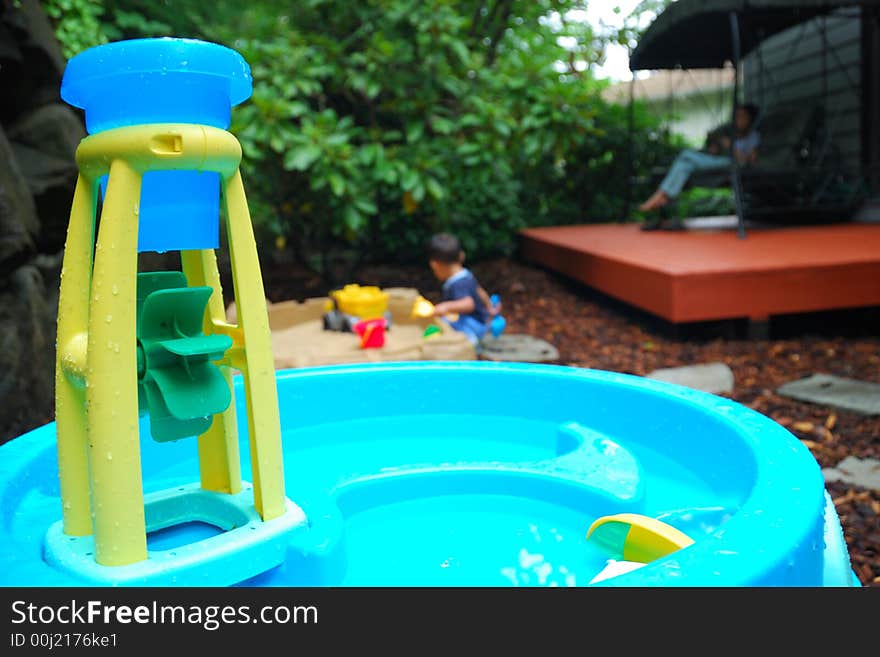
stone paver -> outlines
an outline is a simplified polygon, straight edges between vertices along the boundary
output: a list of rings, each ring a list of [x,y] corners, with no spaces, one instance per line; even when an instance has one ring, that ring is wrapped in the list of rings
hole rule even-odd
[[[487,359],[499,361],[530,362],[552,362],[558,360],[559,356],[558,350],[551,344],[541,339],[525,334],[511,334],[505,333],[496,338],[490,335],[481,341],[480,354]]]
[[[726,364],[718,362],[687,366],[658,369],[648,374],[647,378],[668,382],[715,394],[732,392],[734,385],[734,376],[732,371]]]
[[[833,468],[823,468],[822,472],[827,482],[838,481],[880,491],[880,460],[869,458],[860,459],[854,456],[847,456]]]
[[[808,377],[787,383],[777,389],[778,394],[803,401],[835,407],[868,415],[880,414],[880,384],[872,383],[825,374],[814,374]]]

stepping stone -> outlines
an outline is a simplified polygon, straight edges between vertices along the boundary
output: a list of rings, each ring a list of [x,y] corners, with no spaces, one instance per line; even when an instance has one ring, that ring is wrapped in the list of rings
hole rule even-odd
[[[732,392],[734,387],[734,376],[732,370],[725,364],[721,362],[710,363],[670,368],[657,369],[645,376],[652,379],[680,385],[694,389],[715,394]]]
[[[480,344],[479,354],[488,360],[501,361],[532,362],[548,362],[557,361],[559,357],[558,350],[551,344],[541,339],[525,334],[511,334],[505,333],[496,338],[489,336],[484,338]]]
[[[880,460],[872,458],[861,459],[854,456],[848,456],[832,468],[823,468],[822,472],[826,482],[840,481],[866,488],[880,491]]]
[[[880,414],[880,384],[878,384],[824,374],[815,374],[805,378],[784,384],[777,389],[778,394],[795,399],[857,412],[866,415]]]

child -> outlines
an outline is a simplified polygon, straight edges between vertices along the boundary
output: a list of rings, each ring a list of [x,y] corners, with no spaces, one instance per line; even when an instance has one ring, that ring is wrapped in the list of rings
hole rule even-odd
[[[428,244],[428,261],[434,275],[442,284],[442,301],[434,307],[434,315],[442,318],[456,330],[463,332],[473,344],[477,345],[486,332],[490,321],[500,310],[500,304],[494,305],[471,271],[463,266],[465,255],[457,238],[447,232],[433,235]],[[442,316],[458,313],[458,318],[452,322]]]

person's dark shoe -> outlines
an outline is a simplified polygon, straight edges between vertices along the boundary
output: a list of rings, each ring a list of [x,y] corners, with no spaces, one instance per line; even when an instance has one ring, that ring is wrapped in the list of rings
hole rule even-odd
[[[683,231],[687,229],[680,218],[672,218],[664,228],[665,230],[674,231]]]
[[[652,231],[660,229],[662,224],[662,218],[658,217],[652,217],[644,222],[641,227],[641,231]]]

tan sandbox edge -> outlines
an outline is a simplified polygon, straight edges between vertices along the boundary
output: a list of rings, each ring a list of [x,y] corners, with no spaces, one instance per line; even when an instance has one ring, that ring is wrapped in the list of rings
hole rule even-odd
[[[476,352],[473,345],[461,334],[443,323],[428,319],[410,318],[410,312],[419,292],[413,288],[386,288],[389,298],[388,308],[391,314],[392,324],[385,337],[385,347],[370,349],[361,349],[359,337],[354,334],[323,330],[322,318],[330,297],[311,298],[300,302],[292,300],[266,304],[272,337],[272,347],[276,369],[363,362],[430,360],[476,360]],[[436,323],[442,331],[429,338],[422,337],[425,327]],[[232,303],[227,311],[227,319],[235,322],[235,309]]]

